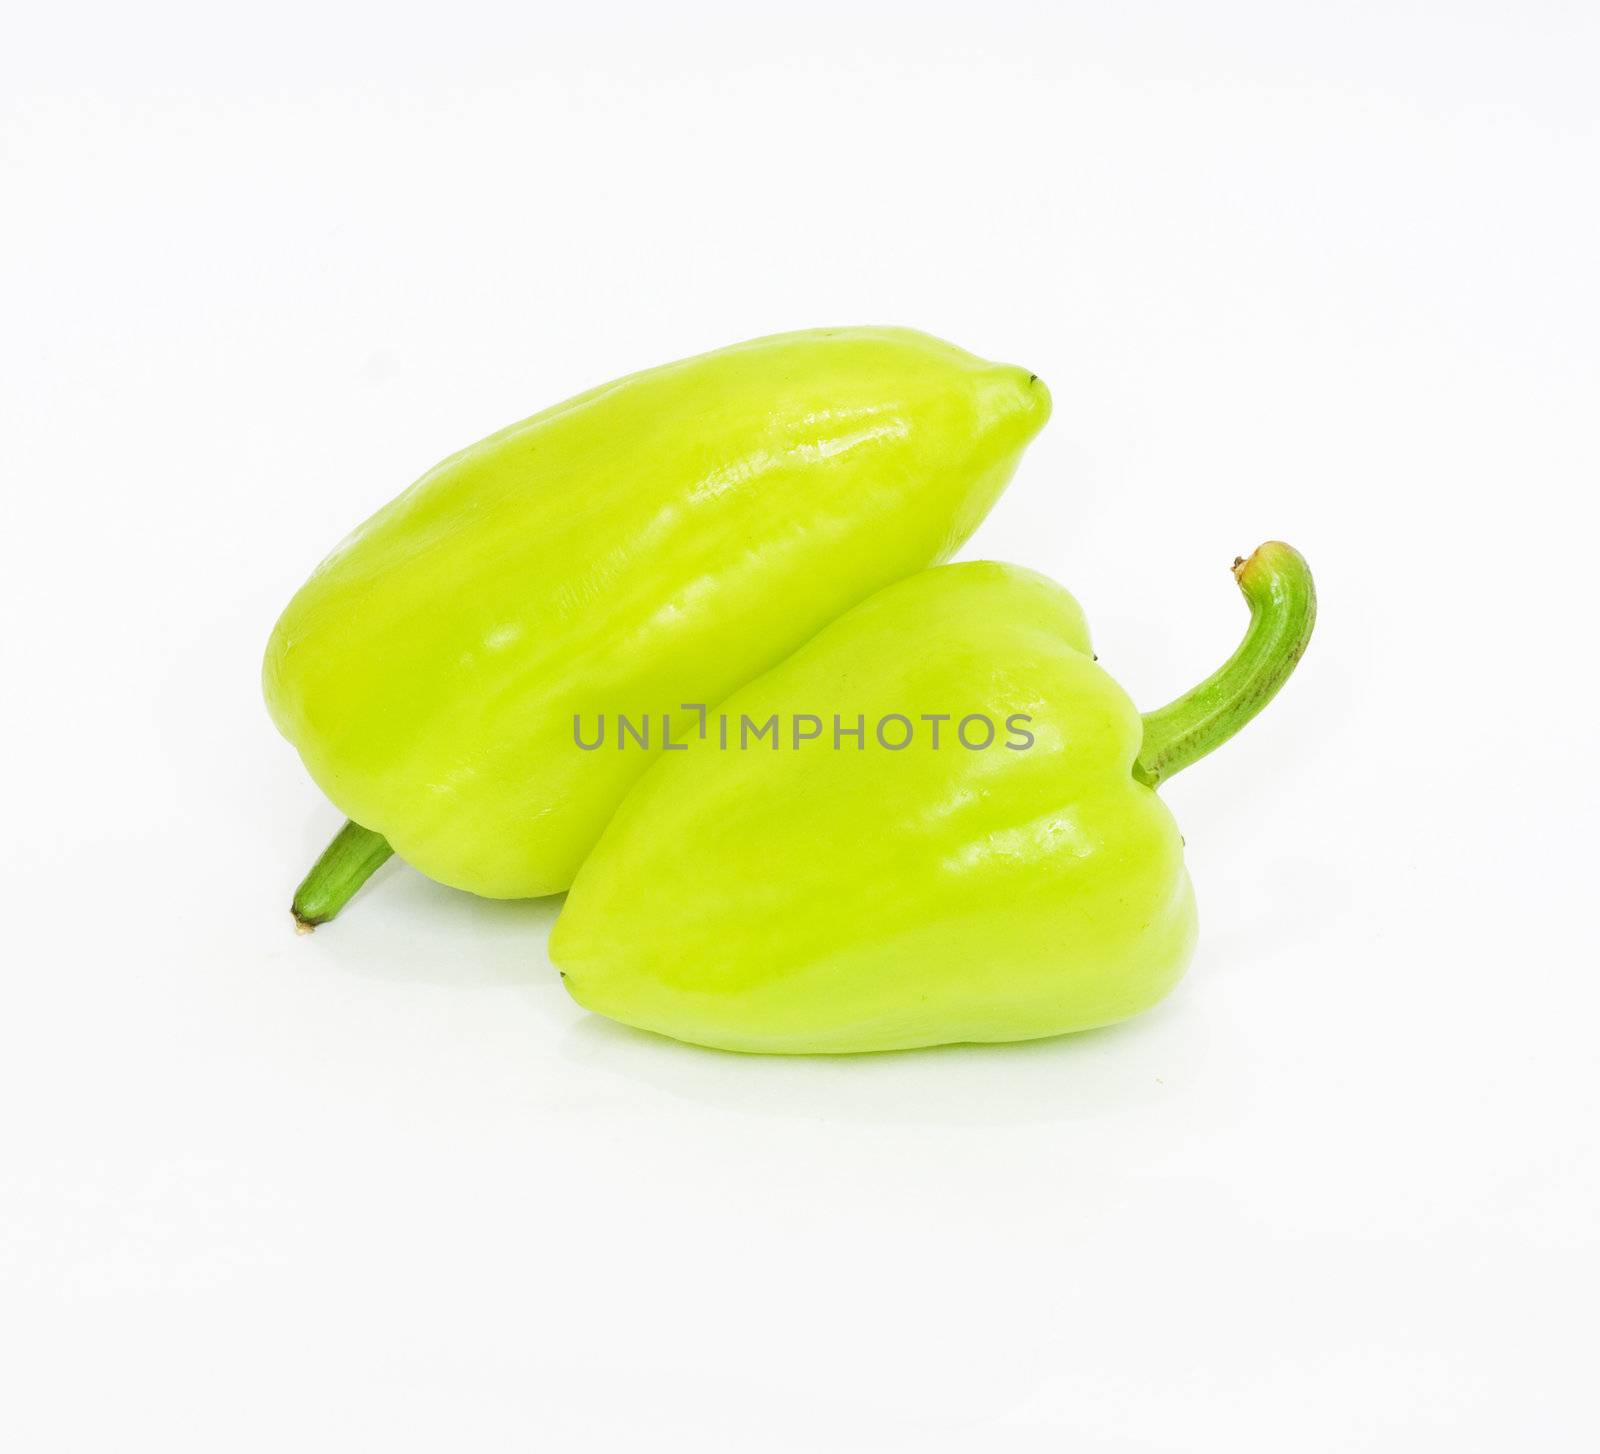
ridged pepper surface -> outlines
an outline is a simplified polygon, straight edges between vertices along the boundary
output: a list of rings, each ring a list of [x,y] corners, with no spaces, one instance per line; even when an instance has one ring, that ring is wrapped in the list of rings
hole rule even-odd
[[[550,953],[577,1002],[610,1017],[687,1041],[741,1051],[793,1053],[884,1050],[960,1041],[1007,1041],[1060,1034],[1121,1020],[1155,1004],[1181,977],[1196,939],[1195,906],[1178,827],[1154,787],[1229,738],[1275,694],[1305,650],[1316,614],[1312,579],[1299,553],[1274,541],[1234,567],[1253,616],[1241,647],[1216,674],[1163,709],[1143,716],[1093,656],[1082,612],[1069,593],[1035,572],[987,561],[940,567],[885,588],[721,705],[686,751],[659,760],[633,789],[580,872],[550,940]]]
[[[948,556],[983,518],[1049,413],[1049,393],[1027,370],[989,363],[925,334],[894,328],[844,328],[769,337],[633,375],[592,390],[498,433],[443,462],[354,532],[319,567],[282,614],[265,652],[264,691],[273,717],[323,791],[351,820],[301,890],[295,912],[306,925],[328,919],[390,850],[441,882],[497,898],[562,891],[651,754],[578,749],[573,719],[626,716],[687,720],[679,704],[719,701],[876,590]]]

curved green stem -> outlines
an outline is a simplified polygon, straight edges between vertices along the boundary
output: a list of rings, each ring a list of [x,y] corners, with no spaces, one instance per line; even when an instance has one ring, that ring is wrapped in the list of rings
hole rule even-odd
[[[1295,549],[1273,540],[1260,546],[1248,559],[1236,559],[1232,570],[1252,613],[1242,645],[1216,673],[1168,705],[1144,715],[1144,737],[1133,775],[1152,788],[1222,745],[1263,709],[1288,679],[1306,648],[1316,619],[1316,596],[1309,565]]]
[[[385,837],[348,820],[317,861],[297,890],[291,907],[298,928],[304,933],[334,918],[365,881],[391,856],[393,851]]]

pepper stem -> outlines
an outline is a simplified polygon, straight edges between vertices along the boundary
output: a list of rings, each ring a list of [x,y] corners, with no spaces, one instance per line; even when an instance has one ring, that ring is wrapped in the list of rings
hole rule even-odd
[[[1309,643],[1316,615],[1315,589],[1308,564],[1295,548],[1272,540],[1234,562],[1233,572],[1251,610],[1251,619],[1242,644],[1216,673],[1166,706],[1143,716],[1144,740],[1133,771],[1137,780],[1154,787],[1222,745],[1263,709],[1288,679]]]
[[[292,912],[299,932],[306,932],[334,918],[362,885],[393,853],[391,846],[383,836],[348,820],[322,854],[297,890],[292,905]]]

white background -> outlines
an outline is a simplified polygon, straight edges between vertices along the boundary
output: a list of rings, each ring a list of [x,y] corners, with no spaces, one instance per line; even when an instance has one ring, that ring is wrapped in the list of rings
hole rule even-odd
[[[37,5],[9,20],[0,66],[4,963],[0,1059],[0,1445],[17,1450],[1316,1450],[1592,1450],[1598,1172],[1594,600],[1600,26],[1592,4],[803,5],[798,6]],[[1058,412],[969,550],[1054,573],[1086,604],[1103,663],[1153,707],[1218,664],[1244,626],[1227,563],[1269,535],[1300,545],[1318,571],[1323,619],[1301,673],[1259,723],[1166,791],[1188,838],[1203,940],[1186,983],[1142,1020],[1068,1041],[837,1060],[762,1060],[705,1053],[588,1018],[564,994],[542,948],[558,903],[484,904],[389,867],[335,927],[296,939],[288,892],[338,821],[265,717],[256,672],[275,613],[330,544],[437,458],[512,419],[618,373],[777,329],[856,322],[910,323],[1041,373]]]

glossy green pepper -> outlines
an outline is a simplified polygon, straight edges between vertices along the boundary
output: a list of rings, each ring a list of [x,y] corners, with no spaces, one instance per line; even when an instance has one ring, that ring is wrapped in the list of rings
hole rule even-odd
[[[330,918],[391,849],[434,879],[489,897],[537,896],[562,891],[651,754],[577,750],[572,724],[586,713],[677,714],[682,701],[718,701],[874,591],[946,557],[983,519],[1051,409],[1038,378],[908,329],[824,329],[760,339],[611,382],[513,426],[446,460],[359,528],[321,564],[279,619],[267,649],[262,680],[272,716],[322,790],[351,820],[296,895],[295,915],[306,926]]]
[[[1081,609],[1067,592],[1033,571],[983,561],[933,569],[882,590],[708,715],[706,735],[652,766],[624,803],[579,874],[550,941],[550,954],[579,1004],[627,1023],[707,1046],[770,1053],[851,1052],[1048,1036],[1118,1021],[1155,1004],[1183,974],[1196,937],[1195,907],[1177,825],[1153,788],[1234,734],[1282,685],[1306,646],[1315,617],[1314,587],[1302,557],[1274,541],[1234,567],[1253,616],[1242,646],[1213,678],[1144,719],[1094,658]]]

